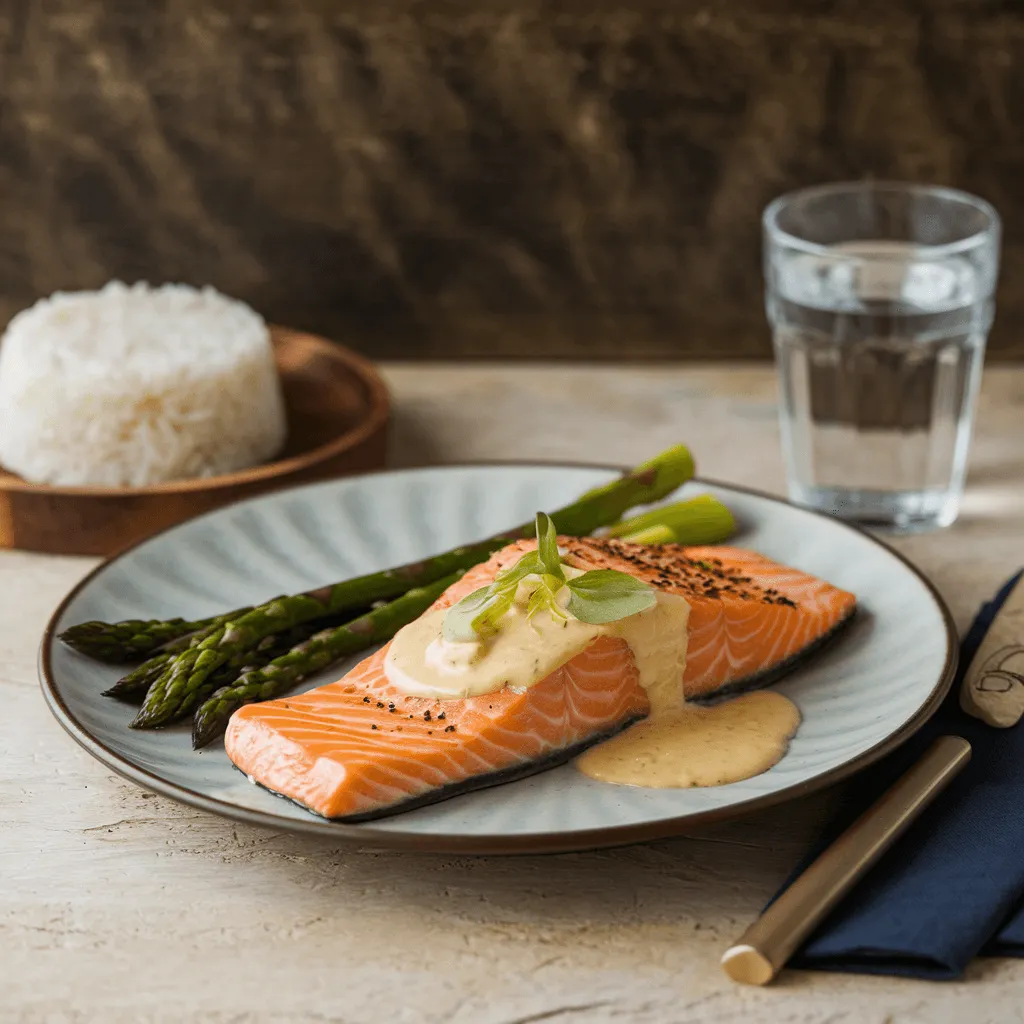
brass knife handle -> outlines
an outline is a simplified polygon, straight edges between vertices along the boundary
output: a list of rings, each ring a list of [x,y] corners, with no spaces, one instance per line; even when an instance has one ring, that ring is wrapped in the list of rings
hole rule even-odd
[[[724,954],[720,963],[728,976],[740,983],[763,985],[771,981],[802,942],[838,902],[967,764],[971,755],[970,743],[958,736],[943,736],[887,791],[806,868],[790,887],[768,908]]]

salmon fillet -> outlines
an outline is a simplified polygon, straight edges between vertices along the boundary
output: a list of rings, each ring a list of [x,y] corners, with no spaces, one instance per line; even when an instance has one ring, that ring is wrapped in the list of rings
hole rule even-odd
[[[456,701],[407,696],[391,685],[383,671],[387,646],[361,662],[341,680],[300,695],[243,707],[232,716],[224,741],[230,759],[254,780],[330,819],[365,820],[526,775],[563,761],[647,715],[650,707],[627,642],[603,635],[546,678],[521,693],[507,689]],[[567,561],[584,568],[616,568],[690,601],[689,654],[683,682],[686,696],[705,696],[728,687],[764,684],[804,651],[828,637],[854,611],[854,597],[816,579],[752,553],[726,548],[648,547],[615,540],[559,538]],[[444,609],[488,582],[537,544],[523,540],[502,549],[450,587],[432,607]]]
[[[622,541],[585,538],[566,541],[570,560],[598,568],[618,568],[662,590],[683,596],[690,604],[689,637],[683,690],[688,700],[770,684],[788,671],[797,660],[819,648],[850,620],[856,608],[855,596],[813,576],[775,562],[758,553],[725,546],[687,547],[676,545],[646,546]]]
[[[460,700],[441,701],[401,694],[388,683],[383,668],[386,647],[365,660],[341,680],[298,696],[242,707],[232,716],[224,741],[230,760],[258,782],[328,818],[362,820],[516,778],[569,759],[585,747],[648,715],[649,704],[626,642],[601,636],[579,655],[523,693],[508,689]]]

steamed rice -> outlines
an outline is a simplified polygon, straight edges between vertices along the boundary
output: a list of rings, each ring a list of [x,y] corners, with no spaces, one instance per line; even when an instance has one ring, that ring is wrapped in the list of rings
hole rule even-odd
[[[222,474],[253,466],[275,455],[284,443],[286,427],[283,400],[266,324],[250,307],[211,290],[169,284],[157,288],[113,282],[98,292],[57,293],[15,316],[0,342],[0,464],[32,482],[69,486],[136,487],[173,480]]]

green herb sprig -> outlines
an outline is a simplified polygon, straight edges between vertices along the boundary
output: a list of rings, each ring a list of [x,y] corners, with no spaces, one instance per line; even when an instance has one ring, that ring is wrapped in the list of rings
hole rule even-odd
[[[556,528],[547,513],[538,512],[536,518],[537,550],[525,554],[512,566],[498,573],[492,583],[471,593],[449,609],[444,617],[443,636],[451,642],[475,642],[493,635],[499,628],[500,620],[511,608],[520,584],[529,577],[535,577],[527,606],[528,619],[545,609],[556,618],[567,619],[567,613],[588,624],[605,624],[645,611],[656,603],[656,594],[652,589],[629,574],[610,569],[592,570],[570,579],[566,578],[558,549]],[[565,609],[558,603],[558,596],[564,587],[569,593]]]

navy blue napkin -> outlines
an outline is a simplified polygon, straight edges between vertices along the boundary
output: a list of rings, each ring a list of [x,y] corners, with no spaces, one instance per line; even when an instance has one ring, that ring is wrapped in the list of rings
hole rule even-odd
[[[786,884],[919,757],[934,738],[948,733],[963,736],[973,745],[972,759],[965,770],[854,889],[791,961],[793,967],[938,979],[957,979],[975,955],[1024,956],[1024,722],[1011,729],[995,729],[960,711],[959,683],[987,630],[1019,578],[1019,573],[980,611],[962,643],[959,675],[945,703],[919,734],[893,754],[855,778],[840,816]]]

